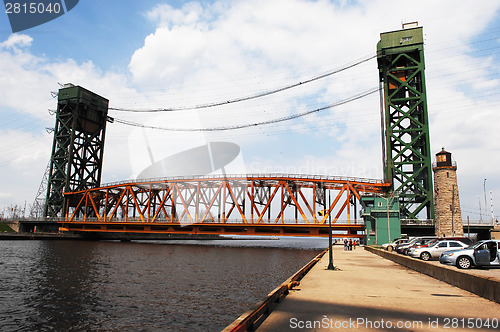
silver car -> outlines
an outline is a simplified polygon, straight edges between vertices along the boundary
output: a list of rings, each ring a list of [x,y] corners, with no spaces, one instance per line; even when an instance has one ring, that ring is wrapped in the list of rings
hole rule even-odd
[[[427,261],[433,258],[439,258],[442,253],[446,251],[467,248],[468,245],[459,241],[455,240],[441,240],[427,247],[415,248],[409,251],[409,255],[414,258],[418,257],[425,261]]]
[[[500,266],[500,240],[487,240],[485,241],[481,241],[467,248],[467,249],[451,251],[446,251],[441,254],[439,261],[443,264],[454,265],[461,269],[471,268],[473,266]]]
[[[438,238],[435,236],[425,236],[423,237],[416,237],[412,239],[407,243],[401,243],[396,246],[395,250],[399,253],[407,255],[410,248],[415,245],[419,245],[424,243],[430,240]]]

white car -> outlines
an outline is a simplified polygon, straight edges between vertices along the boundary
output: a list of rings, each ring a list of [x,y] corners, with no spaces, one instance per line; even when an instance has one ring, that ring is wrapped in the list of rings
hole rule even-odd
[[[381,246],[383,249],[388,251],[391,252],[395,249],[398,244],[406,243],[410,240],[406,238],[401,238],[403,239],[398,239],[393,241],[393,242],[382,244],[382,246]]]
[[[411,257],[417,258],[421,258],[422,260],[427,261],[434,258],[439,258],[443,252],[453,250],[458,250],[463,249],[468,247],[469,245],[456,240],[441,240],[430,246],[420,248],[416,248],[409,253]]]

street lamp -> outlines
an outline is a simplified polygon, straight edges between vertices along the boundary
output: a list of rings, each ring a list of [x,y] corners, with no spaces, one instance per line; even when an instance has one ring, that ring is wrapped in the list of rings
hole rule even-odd
[[[333,263],[333,259],[332,244],[332,235],[331,222],[331,218],[329,213],[329,263],[327,269],[330,270],[335,270]]]
[[[327,268],[329,270],[333,270],[335,269],[333,265],[332,238],[331,219],[330,209],[331,207],[331,195],[329,190],[329,207],[328,211],[329,227],[329,264]]]
[[[317,213],[320,215],[325,215],[323,214],[328,213],[329,227],[329,263],[327,269],[330,270],[335,270],[335,268],[333,264],[332,239],[331,219],[330,211],[331,203],[331,197],[329,192],[329,207],[330,208],[321,210]]]

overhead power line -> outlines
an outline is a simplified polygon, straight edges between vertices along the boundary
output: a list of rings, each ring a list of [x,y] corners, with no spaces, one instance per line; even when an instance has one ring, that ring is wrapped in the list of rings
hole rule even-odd
[[[380,88],[376,87],[361,93],[335,103],[319,108],[292,115],[271,120],[263,121],[247,124],[219,127],[205,128],[174,128],[154,126],[137,123],[126,120],[115,118],[115,122],[130,126],[167,131],[188,132],[197,132],[220,131],[234,130],[258,126],[287,121],[329,109],[343,105],[365,97],[374,93],[378,92]]]
[[[109,107],[110,110],[125,112],[151,113],[158,112],[169,112],[190,110],[194,110],[219,106],[255,99],[271,95],[309,83],[341,72],[354,67],[375,58],[376,54],[364,58],[358,61],[313,77],[303,81],[272,90],[259,93],[254,95],[232,99],[220,102],[209,103],[190,106],[185,106],[165,108],[149,109],[137,109],[121,108]]]

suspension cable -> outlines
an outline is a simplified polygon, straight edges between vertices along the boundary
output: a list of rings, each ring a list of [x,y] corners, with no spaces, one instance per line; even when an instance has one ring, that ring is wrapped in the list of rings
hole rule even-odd
[[[348,98],[326,106],[312,110],[275,119],[246,124],[237,125],[220,127],[204,128],[179,128],[163,127],[141,124],[122,119],[114,118],[115,122],[130,126],[159,130],[183,132],[199,132],[222,131],[233,130],[251,127],[266,125],[274,123],[282,122],[294,119],[325,110],[337,107],[357,100],[378,92],[380,88],[376,87]]]

